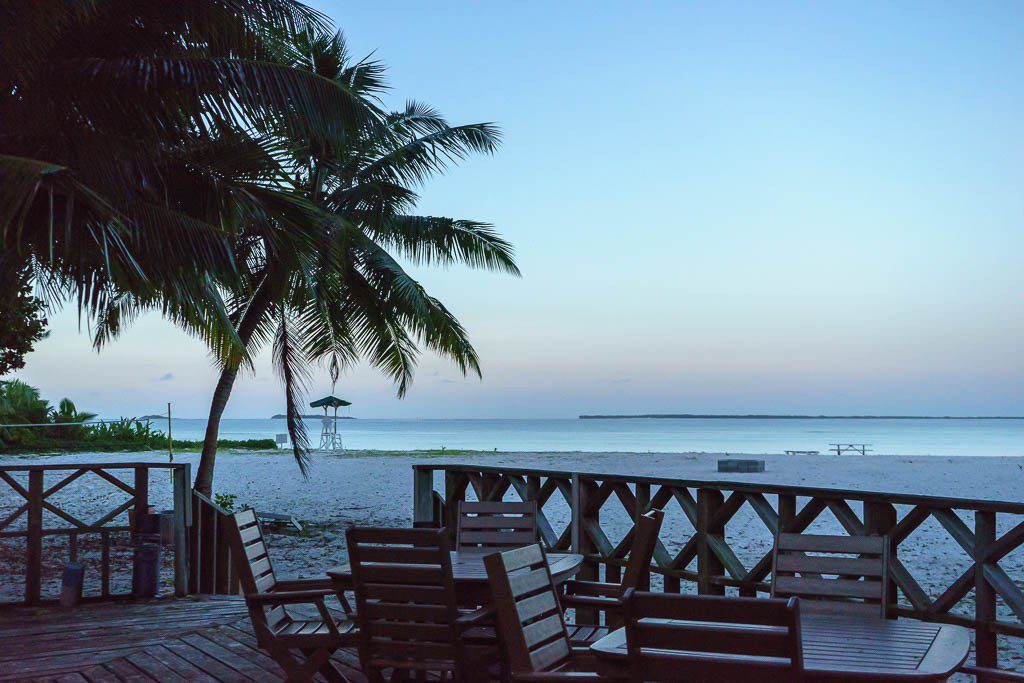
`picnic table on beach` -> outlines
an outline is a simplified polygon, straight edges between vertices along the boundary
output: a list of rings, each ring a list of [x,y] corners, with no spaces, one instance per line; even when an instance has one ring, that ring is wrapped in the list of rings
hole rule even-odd
[[[961,626],[907,620],[873,619],[817,614],[805,614],[800,617],[805,670],[811,679],[909,681],[944,680],[955,672],[967,659],[970,646],[970,632]],[[627,655],[625,629],[618,629],[593,644],[590,649],[597,657],[601,671],[610,675],[621,675],[627,666]]]
[[[830,443],[829,445],[831,450],[837,455],[842,455],[845,453],[856,453],[861,455],[865,455],[872,450],[871,448],[872,444],[864,443]]]
[[[459,602],[466,607],[475,607],[491,603],[491,590],[483,560],[484,556],[495,553],[495,549],[478,549],[467,548],[451,552],[453,578],[457,589]],[[583,555],[567,553],[547,553],[547,561],[556,584],[561,585],[577,574],[581,570],[584,559]],[[350,565],[346,564],[332,568],[327,573],[338,590],[351,590],[353,585]]]

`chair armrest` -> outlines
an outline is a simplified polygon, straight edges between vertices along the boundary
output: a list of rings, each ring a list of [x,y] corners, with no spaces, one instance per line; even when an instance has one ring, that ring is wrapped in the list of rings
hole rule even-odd
[[[517,674],[513,674],[512,679],[515,683],[556,683],[560,682],[579,683],[606,683],[611,679],[592,672],[575,672],[567,671],[565,672],[537,672]]]
[[[330,578],[313,578],[309,579],[291,579],[277,580],[276,587],[284,591],[319,590],[326,590],[337,597],[343,609],[346,614],[351,614],[353,610],[348,600],[345,596],[340,586],[336,586],[334,581]]]
[[[482,607],[459,616],[454,622],[454,626],[459,630],[464,630],[485,624],[491,621],[495,613],[493,607]]]
[[[277,580],[275,586],[279,589],[285,591],[293,591],[317,589],[333,589],[333,585],[330,578],[310,578],[308,579],[281,579]]]
[[[579,580],[570,580],[565,583],[565,594],[597,597],[620,598],[623,593],[623,588],[620,584]]]
[[[259,605],[266,604],[296,604],[322,602],[324,597],[334,595],[334,591],[329,589],[315,589],[311,590],[285,591],[266,593],[245,594],[246,602]]]
[[[564,608],[575,608],[586,607],[595,608],[608,611],[621,611],[623,607],[623,602],[619,599],[615,598],[581,595],[567,595],[562,598],[562,603]]]

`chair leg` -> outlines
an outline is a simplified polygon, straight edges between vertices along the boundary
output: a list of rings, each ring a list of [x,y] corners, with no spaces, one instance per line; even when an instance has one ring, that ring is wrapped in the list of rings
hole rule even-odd
[[[350,679],[345,676],[334,664],[330,659],[330,653],[326,662],[320,667],[319,672],[331,683],[351,683]]]
[[[319,649],[312,652],[307,652],[307,658],[305,662],[300,663],[296,657],[288,650],[280,647],[275,653],[274,659],[285,669],[289,683],[307,683],[315,678],[316,673],[329,661],[332,651],[324,649]]]

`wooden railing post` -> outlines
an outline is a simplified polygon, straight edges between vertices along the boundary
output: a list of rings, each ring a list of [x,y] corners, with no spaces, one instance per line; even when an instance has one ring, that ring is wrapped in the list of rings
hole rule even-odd
[[[584,528],[586,511],[589,501],[589,487],[587,482],[583,481],[579,473],[574,472],[571,479],[572,519],[571,536],[572,552],[586,556],[594,553],[595,549]],[[591,581],[598,580],[599,568],[597,564],[591,561],[585,561],[578,575],[578,579]],[[580,608],[576,612],[576,618],[579,623],[595,623],[599,616],[597,610]]]
[[[131,537],[133,543],[138,542],[138,535],[145,526],[149,510],[148,485],[149,485],[149,469],[145,467],[134,467],[134,483],[135,499]]]
[[[413,466],[413,524],[434,522],[441,524],[441,520],[434,520],[433,479],[433,470]]]
[[[44,487],[44,471],[40,469],[33,469],[29,471],[27,517],[25,598],[26,604],[33,605],[39,603],[41,596],[42,551],[42,520]]]
[[[788,532],[792,527],[796,514],[796,496],[789,494],[780,494],[778,496],[778,527],[775,534]]]
[[[447,528],[451,540],[454,544],[457,526],[458,502],[464,498],[465,494],[462,484],[464,475],[458,472],[447,470],[445,472],[445,492],[444,501],[445,513],[443,523]]]
[[[176,596],[181,597],[188,594],[188,576],[187,527],[191,521],[191,505],[190,470],[189,464],[182,464],[174,467],[172,476],[173,488],[174,534],[174,588]]]
[[[710,537],[714,535],[724,537],[724,524],[713,524],[712,521],[725,500],[721,491],[710,489],[698,489],[697,495],[698,571],[698,594],[725,595],[725,587],[714,582],[714,579],[724,576],[724,565],[712,549]]]
[[[996,619],[996,592],[985,576],[984,566],[991,547],[996,538],[996,513],[989,511],[975,511],[975,546],[974,550],[975,568],[975,620],[981,624],[975,630],[975,660],[977,667],[998,668],[997,635],[988,628]],[[979,677],[979,681],[985,681],[985,677]]]
[[[888,536],[889,553],[890,559],[897,559],[897,548],[896,539],[892,537],[892,530],[896,526],[898,518],[896,508],[892,504],[881,502],[864,502],[864,518],[865,532],[869,535]],[[894,610],[898,602],[898,590],[896,582],[889,576],[886,590],[887,598],[887,612],[891,618],[896,619]]]
[[[570,534],[571,552],[577,554],[582,553],[581,545],[582,545],[582,489],[579,473],[573,472],[571,476],[571,496],[570,510],[571,514],[571,530]]]
[[[649,511],[651,495],[651,488],[650,484],[644,483],[637,483],[635,486],[635,497],[636,503],[633,516],[633,522],[635,526],[642,516]],[[650,582],[651,576],[649,565],[643,573],[640,583],[640,590],[650,590]]]

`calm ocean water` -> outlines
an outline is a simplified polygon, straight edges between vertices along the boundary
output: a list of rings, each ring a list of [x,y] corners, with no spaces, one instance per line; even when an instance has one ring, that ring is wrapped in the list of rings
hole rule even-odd
[[[674,452],[691,451],[753,453],[779,453],[785,450],[816,450],[827,453],[830,442],[871,443],[876,454],[1013,456],[1024,456],[1024,420],[858,419],[640,419],[618,420],[541,419],[446,419],[442,420],[398,419],[360,419],[339,421],[339,430],[346,448],[391,450],[458,449],[517,451],[585,451]],[[283,420],[259,419],[224,419],[220,433],[225,439],[270,438],[286,431]],[[201,419],[174,419],[172,428],[176,439],[202,439],[206,421]],[[306,422],[315,444],[321,428],[320,420]],[[165,429],[157,420],[153,426]]]

